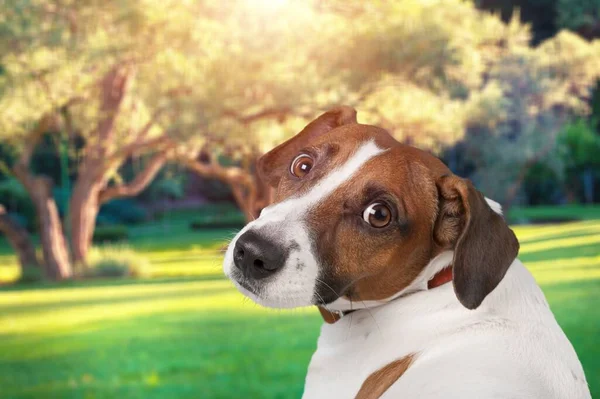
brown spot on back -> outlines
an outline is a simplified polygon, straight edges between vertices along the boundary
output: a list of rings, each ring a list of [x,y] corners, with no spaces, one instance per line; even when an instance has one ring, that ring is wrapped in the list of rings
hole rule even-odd
[[[415,355],[411,354],[388,364],[375,372],[368,377],[362,385],[355,399],[374,399],[378,398],[394,383],[403,375],[413,362]]]

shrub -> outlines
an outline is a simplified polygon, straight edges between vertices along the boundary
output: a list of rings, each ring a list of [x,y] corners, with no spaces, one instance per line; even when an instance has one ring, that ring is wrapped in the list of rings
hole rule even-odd
[[[242,228],[245,224],[245,220],[224,220],[216,218],[212,220],[203,220],[195,221],[191,222],[189,226],[191,230],[199,230],[221,228]]]
[[[150,275],[150,264],[148,260],[126,246],[104,246],[92,248],[88,257],[89,267],[83,270],[84,277],[92,278],[113,277],[144,277]]]
[[[21,224],[32,232],[35,228],[36,218],[36,213],[35,208],[28,194],[23,186],[15,178],[9,178],[0,182],[0,203],[4,205],[9,213],[14,214],[18,214]]]
[[[185,175],[180,175],[176,176],[162,176],[154,180],[144,193],[144,196],[151,200],[155,200],[164,198],[173,199],[182,199],[185,195],[184,185],[185,181]]]
[[[244,226],[246,222],[244,216],[234,205],[225,203],[219,204],[210,204],[202,207],[198,212],[196,219],[190,222],[189,228],[193,230],[198,230],[216,228],[240,228]]]
[[[523,190],[527,198],[527,205],[558,204],[562,199],[561,175],[560,177],[555,169],[549,166],[544,162],[536,162],[527,172],[523,185]]]
[[[116,242],[123,241],[127,240],[128,236],[128,231],[126,226],[122,225],[111,225],[107,226],[99,226],[95,228],[93,238],[93,242],[97,243],[110,242]]]
[[[44,280],[44,275],[43,271],[41,267],[36,266],[34,267],[25,267],[21,269],[21,275],[18,281],[20,283],[31,283],[38,282]]]
[[[114,220],[122,224],[137,224],[147,220],[147,213],[145,209],[132,200],[128,199],[119,199],[108,202],[101,207],[98,217],[105,220]]]

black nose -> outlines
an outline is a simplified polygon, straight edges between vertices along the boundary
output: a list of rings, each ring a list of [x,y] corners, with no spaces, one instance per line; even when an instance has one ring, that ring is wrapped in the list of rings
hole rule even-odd
[[[284,265],[286,258],[286,254],[284,250],[270,240],[253,231],[247,231],[238,238],[234,248],[234,263],[237,268],[240,269],[247,278],[260,279],[267,277],[273,274]]]

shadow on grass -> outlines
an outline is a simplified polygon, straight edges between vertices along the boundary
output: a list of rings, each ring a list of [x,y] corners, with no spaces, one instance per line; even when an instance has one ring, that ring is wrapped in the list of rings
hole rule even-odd
[[[301,313],[263,313],[255,315],[225,312],[174,312],[160,317],[144,316],[108,323],[95,323],[86,334],[71,333],[39,342],[33,336],[27,346],[39,354],[34,358],[15,353],[0,360],[0,382],[4,392],[11,397],[32,397],[38,395],[57,397],[82,397],[88,394],[101,398],[121,397],[126,398],[191,397],[230,398],[234,397],[269,398],[300,397],[307,365],[316,344],[320,320],[316,310],[313,314]],[[13,342],[23,337],[13,336],[1,342]],[[63,345],[72,350],[56,353]],[[48,351],[40,350],[40,343],[48,347]]]
[[[213,281],[227,279],[220,271],[211,274],[180,276],[166,277],[144,278],[101,279],[75,280],[70,280],[59,282],[48,282],[48,281],[32,283],[18,283],[0,286],[0,292],[4,292],[51,289],[72,288],[81,288],[111,286],[117,286],[155,284],[159,285],[165,283]]]
[[[147,293],[136,293],[110,298],[80,299],[65,301],[54,301],[47,303],[41,303],[15,304],[0,305],[0,310],[3,315],[7,315],[32,311],[40,312],[52,310],[63,311],[75,308],[89,306],[110,306],[135,302],[139,302],[159,300],[183,299],[198,296],[212,296],[232,291],[230,287],[207,287],[197,288],[182,287],[177,291],[172,291],[164,292],[158,291],[155,295]]]
[[[545,249],[542,251],[532,251],[530,252],[526,251],[519,254],[519,258],[525,263],[532,261],[554,261],[558,259],[561,259],[577,257],[591,257],[599,255],[600,242],[587,245],[557,247]]]
[[[4,336],[0,343],[0,383],[4,394],[14,398],[37,397],[83,397],[87,395],[99,398],[156,398],[163,397],[192,398],[200,397],[221,398],[243,397],[256,398],[277,398],[300,397],[308,362],[315,348],[321,322],[316,310],[310,313],[293,311],[245,313],[243,309],[231,311],[200,309],[196,311],[180,311],[141,315],[124,319],[94,321],[81,328],[47,337],[35,335],[22,336],[14,334]],[[597,311],[600,279],[546,284],[543,289],[558,320],[580,356],[594,397],[600,395],[600,349],[597,345],[597,338],[600,334],[600,315]],[[119,302],[107,303],[107,307],[119,306]]]

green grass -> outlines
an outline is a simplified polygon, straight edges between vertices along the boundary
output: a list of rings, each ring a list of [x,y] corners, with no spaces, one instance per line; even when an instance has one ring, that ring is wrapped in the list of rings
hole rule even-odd
[[[27,286],[5,286],[0,292],[0,398],[233,398],[300,398],[307,365],[319,332],[320,318],[315,310],[271,311],[260,308],[242,297],[222,278],[220,249],[233,232],[228,230],[191,232],[187,227],[189,217],[173,217],[157,224],[136,227],[130,230],[131,246],[153,263],[153,278],[142,280],[103,280]],[[519,226],[515,228],[522,244],[521,257],[540,283],[559,322],[573,343],[584,366],[593,397],[600,396],[600,348],[597,343],[600,332],[600,316],[598,298],[600,291],[600,219],[559,225]],[[17,274],[14,259],[5,243],[0,242],[0,279],[13,279]]]
[[[524,207],[513,207],[510,212],[509,217],[510,220],[518,221],[525,220],[532,220],[544,218],[571,218],[581,220],[589,220],[600,219],[600,206],[596,205],[589,205],[567,204],[569,205],[557,206],[546,206]]]

